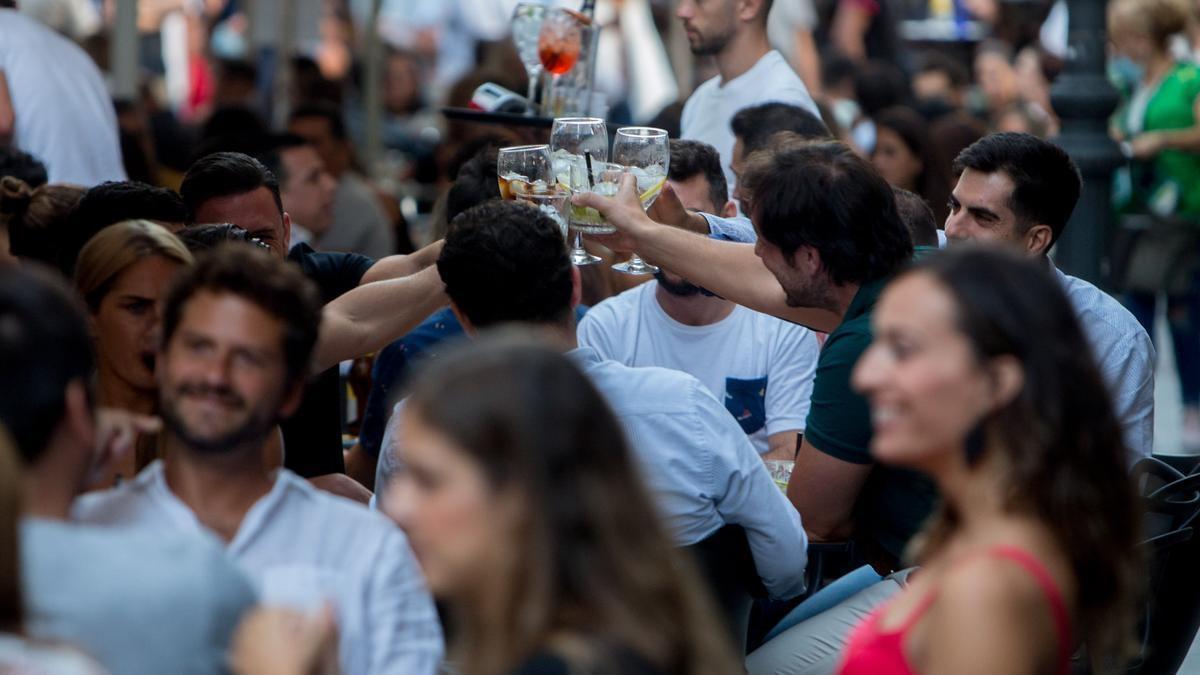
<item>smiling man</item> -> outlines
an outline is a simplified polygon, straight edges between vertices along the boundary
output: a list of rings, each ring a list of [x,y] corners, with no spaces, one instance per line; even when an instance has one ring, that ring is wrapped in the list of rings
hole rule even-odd
[[[1081,192],[1081,180],[1078,169],[1068,155],[1057,146],[1029,134],[1005,133],[988,135],[962,151],[954,163],[959,178],[950,198],[950,213],[944,227],[950,245],[974,241],[1008,246],[1030,257],[1041,258],[1053,267],[1047,255],[1064,230]],[[1153,452],[1154,384],[1155,351],[1150,337],[1134,316],[1113,298],[1086,281],[1065,274],[1053,268],[1075,310],[1112,397],[1133,460]]]
[[[264,604],[311,610],[329,602],[336,609],[340,636],[341,671],[349,674],[386,673],[427,674],[435,673],[443,652],[441,633],[431,599],[404,535],[376,514],[346,500],[321,492],[288,470],[269,471],[261,449],[272,426],[297,410],[320,321],[320,300],[315,288],[293,267],[256,248],[233,244],[215,249],[179,279],[166,300],[157,372],[168,459],[151,464],[134,480],[116,489],[86,496],[76,505],[75,518],[88,523],[122,526],[152,534],[214,534],[227,544],[227,552],[257,587]]]

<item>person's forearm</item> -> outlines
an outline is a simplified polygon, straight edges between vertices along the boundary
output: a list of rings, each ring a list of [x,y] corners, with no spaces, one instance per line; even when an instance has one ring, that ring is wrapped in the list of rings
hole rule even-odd
[[[840,317],[826,310],[788,306],[786,295],[779,282],[754,253],[754,245],[713,240],[707,237],[669,227],[658,227],[641,240],[638,251],[642,257],[728,300],[752,309],[823,332],[831,332],[840,322]]]
[[[1159,134],[1162,140],[1163,148],[1188,152],[1200,152],[1200,126],[1176,130],[1152,132]]]
[[[424,270],[435,263],[440,254],[443,242],[439,240],[419,250],[407,255],[395,255],[382,258],[369,268],[362,278],[360,285],[364,285],[380,281],[405,277]]]
[[[323,312],[321,328],[312,372],[320,372],[342,361],[359,357],[378,350],[405,334],[447,302],[442,281],[435,267],[428,268],[404,278],[383,280],[355,288],[326,305]]]

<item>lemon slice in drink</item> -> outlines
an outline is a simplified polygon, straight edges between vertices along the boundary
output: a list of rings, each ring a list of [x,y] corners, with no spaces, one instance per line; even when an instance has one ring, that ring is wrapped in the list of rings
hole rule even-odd
[[[649,203],[655,199],[660,193],[666,181],[666,176],[663,176],[647,189],[640,194],[639,197],[640,202],[644,205]]]

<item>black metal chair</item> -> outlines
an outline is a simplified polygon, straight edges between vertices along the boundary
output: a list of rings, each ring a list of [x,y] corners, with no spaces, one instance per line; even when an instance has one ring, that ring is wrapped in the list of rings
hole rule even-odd
[[[767,598],[767,593],[758,574],[745,532],[740,526],[727,525],[700,542],[682,548],[693,554],[724,617],[735,644],[744,654],[751,611],[755,598]]]

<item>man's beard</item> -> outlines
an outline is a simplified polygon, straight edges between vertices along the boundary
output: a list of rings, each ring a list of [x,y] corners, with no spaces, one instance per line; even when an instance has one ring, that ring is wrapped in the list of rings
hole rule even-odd
[[[707,36],[697,32],[698,42],[690,45],[692,53],[697,56],[713,56],[718,54],[726,48],[734,33],[732,29],[723,33]]]
[[[671,295],[679,297],[691,297],[700,294],[703,289],[685,280],[681,279],[677,281],[670,280],[663,271],[660,270],[653,275],[661,288]]]
[[[249,444],[261,444],[276,421],[275,414],[265,412],[277,410],[278,405],[272,405],[256,410],[250,409],[245,400],[228,388],[215,388],[200,384],[179,384],[169,394],[165,392],[161,399],[161,413],[166,429],[190,449],[200,453],[212,455],[226,453]],[[224,397],[226,401],[241,410],[249,410],[250,414],[245,417],[241,424],[215,437],[203,435],[190,428],[179,410],[178,402],[182,397],[190,395],[205,395],[211,393]]]
[[[827,282],[823,282],[814,278],[801,285],[783,286],[786,297],[786,304],[790,307],[801,307],[823,309],[832,309],[836,307],[834,295]]]

